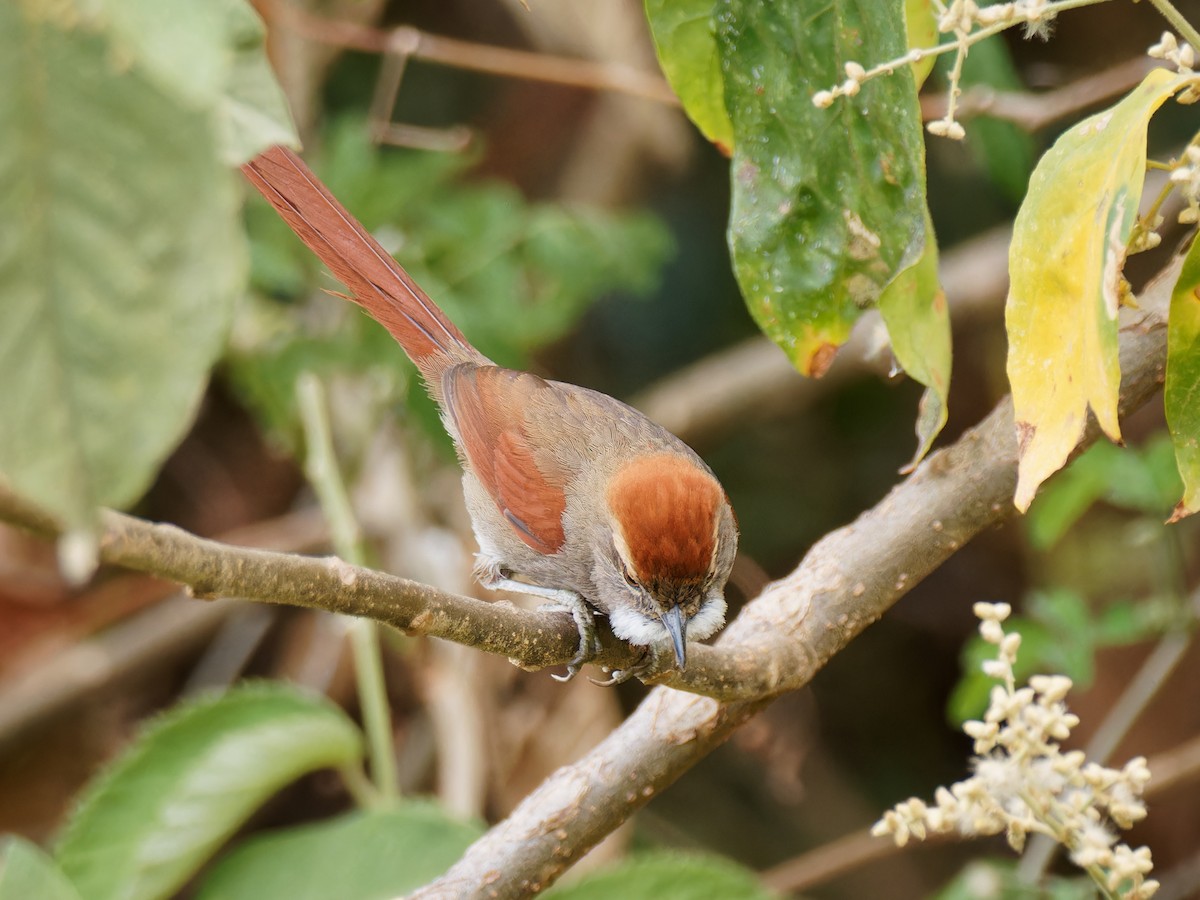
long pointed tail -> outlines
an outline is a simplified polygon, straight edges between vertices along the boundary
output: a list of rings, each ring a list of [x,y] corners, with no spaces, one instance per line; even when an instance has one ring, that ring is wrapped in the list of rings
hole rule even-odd
[[[391,333],[412,360],[428,376],[431,368],[465,359],[484,361],[467,339],[400,266],[330,192],[298,156],[286,147],[274,146],[241,167],[244,173],[302,240],[352,292],[352,298]]]

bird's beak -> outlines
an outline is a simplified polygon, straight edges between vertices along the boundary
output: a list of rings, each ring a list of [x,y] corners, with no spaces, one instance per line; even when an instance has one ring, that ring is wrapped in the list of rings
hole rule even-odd
[[[672,606],[664,615],[660,617],[660,621],[670,636],[672,641],[675,657],[680,671],[686,667],[686,631],[687,621],[683,616],[680,606]]]

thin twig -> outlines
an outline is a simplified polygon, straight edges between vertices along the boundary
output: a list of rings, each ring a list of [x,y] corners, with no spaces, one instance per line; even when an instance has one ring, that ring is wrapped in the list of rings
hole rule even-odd
[[[409,26],[386,30],[313,16],[291,3],[277,0],[269,4],[271,18],[310,40],[370,53],[395,53],[431,63],[511,78],[539,81],[573,87],[622,93],[670,106],[678,106],[680,101],[661,76],[620,65],[529,52],[470,42],[431,34]]]
[[[1194,49],[1200,50],[1200,35],[1195,28],[1175,7],[1169,0],[1149,0],[1158,11],[1176,30],[1185,41],[1191,44]]]
[[[959,121],[982,115],[1011,122],[1029,131],[1035,131],[1061,120],[1068,118],[1127,91],[1137,84],[1156,64],[1146,56],[1140,56],[1046,92],[1000,91],[984,86],[974,86],[964,91],[957,105],[956,115]],[[945,93],[921,97],[922,118],[926,120],[935,120],[945,116],[949,105],[949,98]]]
[[[901,848],[892,841],[871,835],[869,830],[861,830],[845,835],[777,865],[760,874],[760,879],[767,888],[782,893],[790,894],[808,890],[873,862],[893,857],[910,848],[941,845],[950,842],[951,835],[930,835],[926,841],[914,841]]]

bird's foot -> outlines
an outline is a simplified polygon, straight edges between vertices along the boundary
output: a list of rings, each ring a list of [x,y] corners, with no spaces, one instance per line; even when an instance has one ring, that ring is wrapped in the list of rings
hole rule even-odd
[[[566,612],[571,615],[579,635],[579,650],[567,665],[567,673],[563,675],[551,674],[552,678],[563,683],[571,681],[579,672],[582,666],[594,658],[599,646],[594,619],[594,611],[578,593],[569,590],[541,587],[501,576],[483,582],[485,587],[494,590],[500,590],[540,597],[548,601],[539,608],[548,612]]]
[[[610,687],[622,684],[634,678],[640,679],[657,667],[659,654],[655,652],[653,647],[643,647],[640,661],[626,669],[612,669],[609,678],[604,680],[590,679],[592,683],[602,687]]]

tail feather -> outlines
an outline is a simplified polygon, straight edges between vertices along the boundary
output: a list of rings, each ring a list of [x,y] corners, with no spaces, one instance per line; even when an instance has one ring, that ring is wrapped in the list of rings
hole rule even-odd
[[[401,267],[331,193],[298,156],[287,148],[275,145],[243,166],[243,172],[300,238],[350,291],[353,299],[390,332],[413,361],[424,371],[440,356],[454,361],[483,359],[465,337]]]

